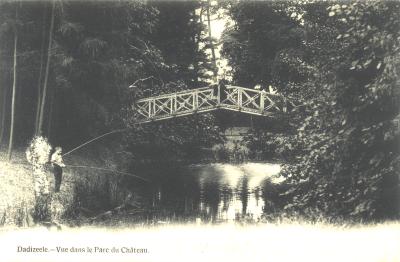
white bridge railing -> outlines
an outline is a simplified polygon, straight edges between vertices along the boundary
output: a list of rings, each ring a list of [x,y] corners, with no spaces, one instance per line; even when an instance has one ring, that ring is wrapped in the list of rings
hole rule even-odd
[[[219,87],[207,87],[188,90],[146,98],[137,100],[133,108],[136,113],[136,118],[142,123],[198,113],[202,112],[206,112],[218,109],[223,109],[242,112],[262,116],[270,116],[279,113],[285,113],[296,105],[281,95],[273,94],[258,90],[235,86],[226,86],[226,88]]]

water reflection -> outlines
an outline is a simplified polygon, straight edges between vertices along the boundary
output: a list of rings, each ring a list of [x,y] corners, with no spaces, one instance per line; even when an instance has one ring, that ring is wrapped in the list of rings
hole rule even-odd
[[[217,164],[198,165],[180,169],[166,168],[161,172],[157,172],[153,181],[160,181],[157,185],[152,188],[152,205],[165,214],[172,214],[174,218],[176,217],[213,222],[243,220],[256,221],[260,220],[263,214],[266,201],[264,191],[269,189],[267,185],[272,185],[281,181],[278,175],[281,167],[277,164],[248,163],[243,165]]]

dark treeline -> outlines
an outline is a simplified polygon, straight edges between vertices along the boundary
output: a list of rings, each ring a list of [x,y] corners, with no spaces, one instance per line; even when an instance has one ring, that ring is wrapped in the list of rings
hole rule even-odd
[[[43,135],[49,138],[52,143],[62,145],[65,149],[69,149],[95,136],[111,130],[133,126],[134,122],[129,111],[134,100],[140,97],[178,90],[204,86],[208,77],[207,72],[213,67],[205,52],[206,46],[201,44],[208,41],[203,23],[196,11],[202,2],[119,1],[9,1],[0,3],[1,69],[1,101],[0,113],[1,127],[0,138],[2,147],[7,147],[11,132],[15,146],[25,146],[34,135]],[[211,116],[198,116],[197,118],[174,122],[135,126],[128,135],[128,143],[137,144],[133,148],[155,152],[167,151],[163,154],[172,157],[171,150],[183,150],[196,144],[211,143],[210,137],[218,138],[216,130],[207,128],[213,120]],[[12,109],[13,93],[15,98],[14,111]],[[152,146],[147,149],[143,148],[151,142]],[[14,78],[16,82],[14,93],[13,88]],[[14,57],[16,62],[14,75]]]

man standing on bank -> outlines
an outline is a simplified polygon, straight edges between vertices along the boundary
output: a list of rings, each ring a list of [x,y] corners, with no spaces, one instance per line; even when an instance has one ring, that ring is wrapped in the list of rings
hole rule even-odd
[[[50,161],[53,168],[53,172],[55,181],[55,192],[59,192],[62,180],[62,175],[63,171],[62,168],[66,166],[65,165],[63,162],[62,155],[62,148],[60,147],[56,147],[54,152],[51,156],[51,157]]]

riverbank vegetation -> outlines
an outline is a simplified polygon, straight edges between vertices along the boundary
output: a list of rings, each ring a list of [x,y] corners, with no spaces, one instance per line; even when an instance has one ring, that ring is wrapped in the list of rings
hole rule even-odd
[[[394,1],[333,3],[319,2],[310,3],[306,1],[297,3],[280,2],[268,3],[258,2],[234,4],[229,10],[230,16],[236,24],[226,32],[228,40],[224,44],[224,51],[233,70],[233,81],[238,84],[255,84],[272,85],[278,92],[286,94],[303,105],[289,116],[290,128],[278,135],[261,132],[254,140],[263,141],[264,151],[272,150],[289,163],[283,173],[293,184],[288,192],[293,198],[284,209],[305,214],[322,213],[332,217],[350,217],[356,219],[377,219],[398,217],[400,204],[399,185],[399,131],[398,124],[400,99],[399,82],[399,3]]]

